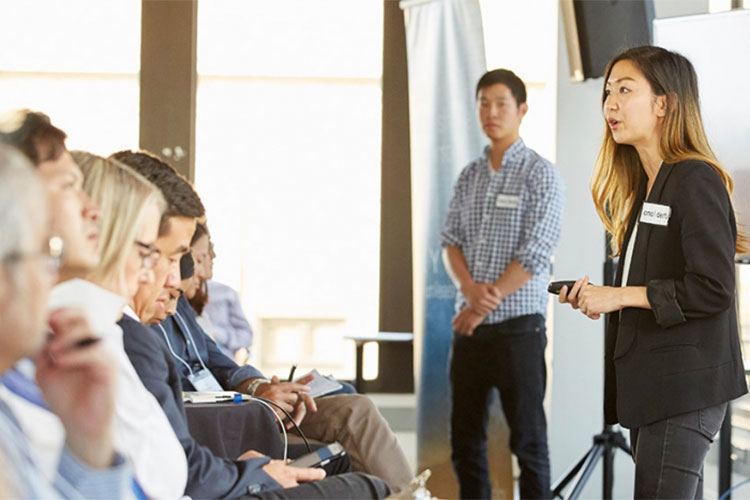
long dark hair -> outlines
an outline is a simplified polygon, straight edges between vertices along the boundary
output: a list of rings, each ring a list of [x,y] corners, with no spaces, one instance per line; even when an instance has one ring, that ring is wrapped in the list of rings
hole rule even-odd
[[[201,315],[208,302],[208,293],[206,281],[200,278],[199,284],[193,297],[188,299],[189,303],[195,311],[197,315]],[[191,239],[191,247],[202,237],[208,235],[210,236],[206,223],[198,222],[194,233]]]
[[[642,46],[625,50],[612,59],[606,68],[602,98],[602,107],[606,99],[606,85],[614,65],[618,62],[628,60],[637,66],[651,86],[652,92],[657,96],[666,96],[667,108],[663,123],[659,146],[659,154],[665,162],[671,164],[688,159],[700,160],[710,165],[720,176],[724,185],[731,197],[734,183],[728,172],[721,167],[708,142],[701,117],[697,76],[692,63],[682,55],[656,46]],[[606,229],[611,235],[614,255],[619,254],[638,187],[644,174],[639,156],[633,146],[615,142],[609,127],[605,125],[604,138],[592,173],[591,190],[596,209]],[[738,232],[735,252],[744,254],[749,248],[747,235],[743,232]]]

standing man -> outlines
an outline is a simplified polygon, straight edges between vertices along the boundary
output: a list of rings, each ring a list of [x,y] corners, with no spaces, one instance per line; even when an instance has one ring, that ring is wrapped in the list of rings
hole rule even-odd
[[[520,498],[551,498],[546,422],[543,406],[546,378],[544,351],[546,346],[545,317],[547,301],[546,287],[550,277],[550,258],[559,238],[564,190],[560,176],[555,166],[525,145],[519,134],[520,124],[528,109],[525,85],[512,71],[500,69],[488,72],[478,81],[476,95],[481,126],[490,143],[483,155],[464,168],[456,184],[441,238],[445,268],[458,290],[453,328],[455,333],[451,363],[452,404],[451,427],[452,461],[458,478],[461,498],[491,498],[487,449],[488,403],[491,389],[498,387],[504,413],[510,428],[510,446],[520,465]]]

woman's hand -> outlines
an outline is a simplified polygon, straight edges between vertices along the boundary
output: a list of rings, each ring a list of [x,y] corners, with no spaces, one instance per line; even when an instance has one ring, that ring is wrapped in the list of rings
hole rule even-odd
[[[582,312],[592,319],[598,319],[601,314],[608,313],[619,310],[623,307],[622,300],[622,295],[623,289],[619,287],[605,286],[596,286],[588,284],[579,295],[579,306]]]
[[[623,307],[622,298],[622,289],[618,287],[602,286],[597,286],[589,284],[589,276],[585,277],[576,281],[569,292],[565,286],[560,290],[559,299],[559,303],[570,303],[574,309],[580,309],[582,313],[592,319],[599,319],[602,314],[618,310]]]
[[[567,286],[563,286],[560,290],[558,300],[561,303],[569,303],[573,309],[579,309],[579,293],[589,282],[589,277],[585,276],[584,278],[577,280],[569,290]]]

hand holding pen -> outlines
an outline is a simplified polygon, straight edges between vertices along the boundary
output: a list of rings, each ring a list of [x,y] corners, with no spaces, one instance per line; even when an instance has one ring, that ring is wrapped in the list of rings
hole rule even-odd
[[[114,452],[110,428],[114,406],[114,391],[115,379],[111,360],[98,339],[91,330],[83,312],[72,309],[62,309],[51,312],[48,325],[53,333],[35,360],[37,382],[49,407],[60,419],[65,427],[68,446],[78,457],[93,467],[97,468],[109,466]]]
[[[305,385],[313,380],[314,374],[309,374],[293,382],[281,382],[277,376],[272,376],[270,384],[260,384],[256,390],[256,396],[271,400],[283,407],[286,411],[295,416],[299,415],[304,411],[309,411],[314,412],[318,410],[313,399],[307,394],[310,390],[310,386]],[[300,400],[304,403],[302,408],[297,404]],[[289,374],[293,377],[293,371]]]

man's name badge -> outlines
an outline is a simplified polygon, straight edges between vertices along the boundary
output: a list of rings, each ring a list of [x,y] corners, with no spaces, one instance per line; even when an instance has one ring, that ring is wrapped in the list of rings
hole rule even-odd
[[[640,222],[654,225],[667,226],[671,214],[671,210],[670,206],[644,202],[640,217]]]
[[[506,209],[513,209],[517,208],[520,199],[520,195],[503,194],[499,194],[496,199],[496,207]]]
[[[208,369],[201,369],[200,371],[188,374],[188,379],[194,387],[196,391],[205,392],[211,392],[222,391],[224,390]]]

